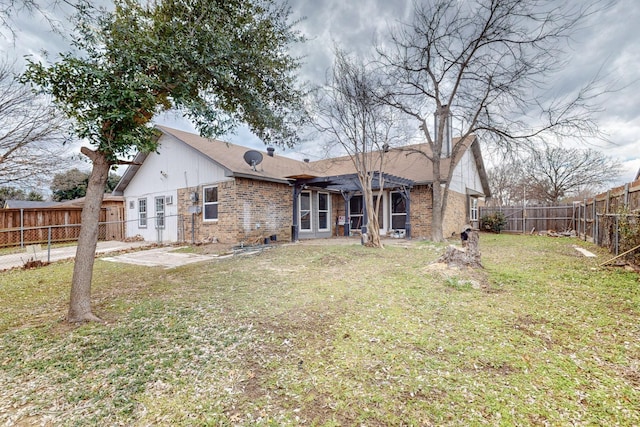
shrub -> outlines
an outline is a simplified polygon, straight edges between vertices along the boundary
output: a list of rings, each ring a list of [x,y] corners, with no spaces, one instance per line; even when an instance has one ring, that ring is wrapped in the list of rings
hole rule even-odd
[[[492,232],[499,233],[504,229],[507,224],[507,221],[504,215],[500,212],[493,212],[495,213],[485,215],[480,218],[481,229]]]

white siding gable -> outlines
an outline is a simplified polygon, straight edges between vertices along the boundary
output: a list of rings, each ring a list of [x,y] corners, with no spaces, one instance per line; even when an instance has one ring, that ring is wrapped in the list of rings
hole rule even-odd
[[[178,231],[179,224],[177,190],[182,188],[199,186],[233,179],[225,175],[225,169],[207,157],[172,136],[164,134],[159,139],[158,153],[150,153],[127,186],[123,193],[127,220],[127,238],[139,235],[147,241],[153,241],[174,242],[178,240]],[[163,197],[173,203],[164,205],[165,224],[164,228],[157,229],[155,219],[156,198]],[[139,202],[141,198],[147,200],[147,227],[140,227],[138,221]]]
[[[480,177],[475,159],[470,149],[466,150],[458,164],[456,166],[453,173],[450,185],[450,189],[462,194],[467,194],[467,189],[475,191],[479,193],[484,193],[480,178]]]

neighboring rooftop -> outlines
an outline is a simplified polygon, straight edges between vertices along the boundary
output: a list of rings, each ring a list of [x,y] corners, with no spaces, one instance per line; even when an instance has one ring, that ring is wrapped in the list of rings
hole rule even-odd
[[[5,200],[3,207],[5,209],[28,209],[48,207],[52,207],[59,206],[61,202],[47,201],[32,201],[18,200],[14,200],[8,199],[10,200]]]
[[[76,199],[59,202],[59,206],[72,207],[84,207],[85,197],[81,197]],[[116,196],[109,193],[105,193],[103,197],[102,204],[113,202],[113,203],[124,202],[124,196]]]

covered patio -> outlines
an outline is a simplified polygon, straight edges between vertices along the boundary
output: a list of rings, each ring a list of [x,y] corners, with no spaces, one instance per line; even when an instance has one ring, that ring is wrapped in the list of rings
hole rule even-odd
[[[291,241],[299,241],[300,208],[299,203],[301,192],[308,188],[321,189],[333,193],[339,193],[343,196],[345,211],[344,236],[350,236],[351,232],[350,215],[350,201],[354,195],[364,193],[357,173],[320,177],[306,175],[287,177],[293,180],[293,207]],[[372,191],[378,191],[382,190],[400,193],[406,208],[404,228],[405,232],[405,238],[411,239],[410,208],[410,190],[416,184],[412,180],[380,172],[373,172],[372,183]],[[360,231],[366,233],[366,224],[368,224],[368,214],[363,204],[363,219]]]

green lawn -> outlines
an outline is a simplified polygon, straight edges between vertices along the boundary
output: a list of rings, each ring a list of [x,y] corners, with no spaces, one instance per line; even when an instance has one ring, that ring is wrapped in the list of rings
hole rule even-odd
[[[57,263],[38,270],[0,272],[0,424],[13,425],[300,425],[334,426],[439,425],[640,425],[640,283],[638,274],[597,266],[611,255],[576,239],[482,234],[480,241],[485,271],[450,270],[431,264],[445,248],[424,241],[377,250],[356,245],[328,246],[287,245],[253,255],[166,270],[97,261],[94,276],[95,312],[109,322],[72,327],[64,322],[72,263]],[[578,244],[600,255],[597,259],[583,257],[572,246]]]

